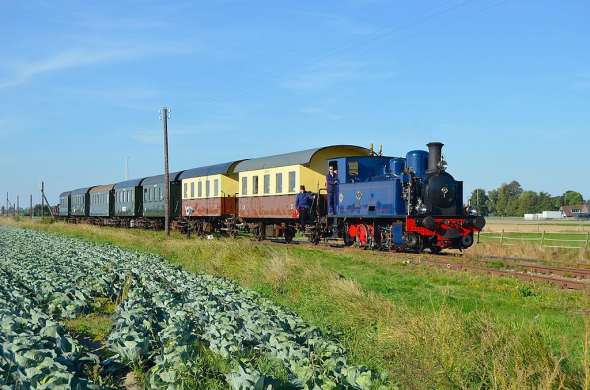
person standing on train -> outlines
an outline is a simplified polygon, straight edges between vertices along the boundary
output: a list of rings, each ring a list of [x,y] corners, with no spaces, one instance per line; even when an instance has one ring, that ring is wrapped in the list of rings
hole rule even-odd
[[[309,213],[312,201],[311,195],[307,192],[304,185],[300,185],[300,192],[297,194],[296,199],[295,206],[298,212],[299,216],[299,220],[301,228],[301,231],[305,232],[305,224],[309,217]]]
[[[335,166],[331,165],[330,164],[328,173],[326,176],[326,183],[328,202],[328,215],[335,215],[336,213],[338,202],[338,192],[339,194],[338,185],[338,172]]]

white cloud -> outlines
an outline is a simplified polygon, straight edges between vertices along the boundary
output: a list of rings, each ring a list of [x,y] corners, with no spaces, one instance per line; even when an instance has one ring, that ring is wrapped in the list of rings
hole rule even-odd
[[[187,50],[174,45],[158,44],[146,46],[129,45],[113,47],[95,48],[90,49],[84,48],[69,49],[61,51],[47,57],[31,61],[20,61],[19,65],[14,66],[10,75],[0,80],[0,88],[4,88],[23,84],[40,75],[61,71],[74,68],[125,61],[142,57]]]

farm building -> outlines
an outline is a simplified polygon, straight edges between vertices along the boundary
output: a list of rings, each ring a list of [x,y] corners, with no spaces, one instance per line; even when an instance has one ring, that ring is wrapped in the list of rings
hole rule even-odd
[[[563,213],[560,211],[543,211],[542,213],[530,214],[524,214],[524,219],[527,220],[537,220],[556,219],[563,219],[564,217]]]
[[[580,204],[578,205],[572,205],[564,206],[560,207],[560,210],[566,218],[590,218],[590,212],[588,204]]]

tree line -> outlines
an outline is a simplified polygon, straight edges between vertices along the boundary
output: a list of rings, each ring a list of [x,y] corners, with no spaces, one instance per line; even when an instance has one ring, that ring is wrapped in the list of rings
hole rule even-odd
[[[488,191],[480,188],[476,189],[472,192],[469,200],[469,204],[477,209],[482,215],[505,216],[522,216],[528,213],[540,213],[543,211],[558,211],[562,205],[578,205],[584,203],[583,195],[577,191],[569,190],[558,196],[553,196],[546,192],[525,191],[517,180],[509,183],[504,183],[496,189]]]
[[[37,216],[41,216],[43,211],[44,215],[49,216],[50,214],[50,209],[48,205],[44,205],[43,210],[41,204],[35,204],[33,208],[33,215]],[[15,215],[15,207],[14,205],[7,208],[4,206],[0,206],[0,215]],[[31,216],[31,211],[30,207],[19,207],[19,215],[26,216]]]

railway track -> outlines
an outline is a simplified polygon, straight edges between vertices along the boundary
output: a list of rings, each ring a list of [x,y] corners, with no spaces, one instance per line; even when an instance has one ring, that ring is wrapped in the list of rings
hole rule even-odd
[[[449,262],[442,259],[429,258],[419,260],[416,262],[454,270],[468,271],[498,276],[514,277],[521,280],[541,282],[549,283],[564,288],[578,290],[584,290],[590,287],[590,271],[586,270],[535,265],[528,265],[518,264],[525,269],[522,271],[515,269],[495,269],[457,262]],[[577,277],[569,277],[575,275]]]
[[[413,254],[403,253],[413,259],[409,262],[417,264],[424,264],[457,271],[466,271],[504,277],[514,277],[520,280],[549,283],[566,289],[581,290],[590,289],[590,269],[583,268],[565,267],[541,264],[541,259],[524,259],[492,256],[471,258],[457,253],[452,253],[445,255],[429,256],[425,258],[423,254]],[[341,247],[333,242],[323,242],[319,246],[331,248]],[[301,241],[297,243],[312,247],[318,247],[305,241]],[[493,268],[490,266],[499,266],[499,268]]]

